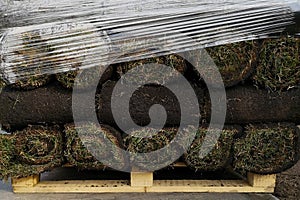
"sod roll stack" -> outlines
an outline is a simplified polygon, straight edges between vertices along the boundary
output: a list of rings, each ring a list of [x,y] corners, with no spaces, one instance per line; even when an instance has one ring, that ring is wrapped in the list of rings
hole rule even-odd
[[[156,77],[162,77],[165,83],[176,85],[176,81],[180,75],[184,75],[191,84],[198,99],[201,116],[195,138],[182,158],[188,166],[196,171],[216,171],[231,165],[238,171],[265,174],[275,173],[283,171],[294,165],[299,158],[299,130],[294,126],[300,124],[300,84],[299,39],[285,36],[280,38],[236,43],[207,49],[219,70],[226,86],[226,96],[220,96],[218,101],[226,101],[227,105],[226,124],[216,144],[212,146],[203,147],[204,141],[211,139],[203,125],[210,122],[211,112],[211,101],[207,85],[214,86],[214,78],[209,79],[205,86],[203,80],[186,60],[177,55],[172,55],[146,59],[125,63],[115,64],[107,68],[101,66],[88,70],[76,71],[76,65],[73,66],[75,71],[48,76],[35,76],[8,86],[0,80],[0,123],[3,129],[10,131],[12,135],[0,135],[0,178],[15,177],[22,177],[43,172],[62,165],[66,162],[81,169],[103,169],[103,160],[109,157],[115,159],[114,163],[120,163],[124,168],[133,161],[124,157],[119,148],[138,154],[151,152],[161,149],[172,142],[176,134],[181,118],[180,104],[174,93],[165,87],[157,84],[148,76],[149,64],[163,65],[171,67],[180,73],[170,75],[163,71],[157,70]],[[140,126],[146,126],[153,120],[160,124],[160,119],[151,119],[149,112],[152,106],[158,104],[165,108],[167,116],[165,127],[159,130],[148,128],[130,130],[136,137],[122,133],[116,123],[111,110],[111,98],[121,98],[129,85],[133,85],[141,80],[152,82],[137,89],[133,94],[129,103],[129,111],[133,121]],[[101,126],[86,122],[82,122],[75,128],[73,120],[72,105],[72,91],[77,75],[83,76],[78,86],[83,94],[89,89],[89,83],[102,74],[95,97],[95,108]],[[176,152],[175,148],[163,155],[159,155],[162,163],[167,163]],[[44,50],[28,48],[28,52],[17,52],[25,56],[31,56]],[[143,161],[143,157],[135,157],[138,168],[144,169],[148,168]],[[121,80],[121,92],[113,97],[113,90],[118,80]],[[199,152],[200,148],[212,148],[208,155],[203,158]],[[153,132],[158,131],[151,137],[142,139],[138,136]],[[107,138],[113,145],[108,148],[102,144]],[[87,120],[86,111],[82,109],[82,121]],[[124,75],[129,72],[136,76],[134,80]],[[126,123],[127,117],[121,115],[121,120]],[[121,110],[123,105],[119,104],[116,109]],[[188,105],[190,100],[187,96],[185,101]],[[24,45],[28,39],[24,38]],[[45,45],[44,49],[51,48]],[[54,125],[59,124],[61,129]],[[54,64],[49,60],[49,65]]]

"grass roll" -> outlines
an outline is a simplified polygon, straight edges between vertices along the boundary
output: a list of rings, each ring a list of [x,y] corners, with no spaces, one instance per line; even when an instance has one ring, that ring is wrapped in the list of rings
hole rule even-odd
[[[251,74],[255,68],[257,60],[258,43],[254,41],[248,41],[246,42],[240,42],[206,48],[206,53],[203,51],[192,51],[187,53],[188,59],[186,60],[192,60],[194,65],[198,65],[198,67],[201,67],[201,75],[195,68],[187,73],[188,74],[194,76],[194,79],[202,80],[204,74],[206,78],[204,82],[208,85],[213,87],[216,86],[216,73],[210,68],[216,66],[223,80],[225,87],[229,87],[234,86],[247,79]],[[212,62],[215,64],[212,67]]]
[[[76,85],[78,89],[88,89],[92,86],[90,85],[95,85],[93,81],[99,81],[99,84],[101,84],[108,80],[112,76],[113,72],[113,70],[111,66],[109,66],[106,70],[106,67],[98,66],[100,67],[95,67],[83,70],[79,70],[71,71],[63,73],[59,73],[55,75],[57,80],[64,88],[71,89],[73,88],[77,75],[80,79],[78,77],[79,83],[78,81]]]
[[[19,80],[15,83],[11,85],[12,88],[24,90],[31,90],[45,85],[50,82],[52,76],[47,74],[43,75],[45,66],[39,63],[47,62],[47,65],[55,67],[55,65],[53,61],[46,58],[48,54],[55,50],[51,45],[49,45],[46,41],[42,39],[39,33],[32,31],[28,32],[24,32],[21,36],[22,42],[24,49],[16,49],[14,53],[19,56],[21,60],[16,60],[12,63],[15,64],[14,62],[22,62],[20,66],[26,75],[26,69],[30,69],[30,68],[38,66],[35,70],[35,74],[27,78],[23,78]],[[40,45],[34,45],[36,41],[40,41]]]
[[[37,124],[41,123],[52,124],[62,124],[69,123],[73,121],[72,109],[72,93],[69,91],[63,89],[54,84],[53,84],[46,87],[38,88],[34,90],[26,91],[19,91],[11,90],[8,88],[4,88],[0,94],[0,122],[4,128],[15,130],[25,128],[29,124]]]
[[[271,91],[283,91],[300,86],[300,38],[289,37],[287,36],[282,36],[281,38],[275,39],[266,39],[264,40],[260,49],[256,71],[253,76],[254,83],[258,86],[267,89]]]
[[[292,122],[293,123],[300,124],[300,89],[295,89],[278,93],[279,92],[269,92],[266,90],[258,89],[253,86],[237,86],[230,88],[226,89],[226,96],[222,96],[218,101],[226,101],[227,105],[226,124],[239,124],[262,123]],[[211,114],[211,106],[210,101],[209,94],[206,94],[206,102],[204,114],[202,116],[209,122]]]
[[[101,130],[99,126],[92,123],[83,123],[76,128],[74,124],[69,124],[65,125],[65,133],[66,139],[65,156],[67,160],[70,164],[75,166],[79,169],[93,169],[91,170],[103,169],[103,163],[101,162],[101,158],[104,159],[108,158],[113,158],[114,162],[122,166],[126,167],[126,161],[123,155],[117,147],[122,148],[122,140],[119,132],[113,128],[109,126],[105,125],[101,125]],[[112,146],[104,147],[103,145],[105,141],[104,138],[105,138],[112,142]],[[77,130],[80,130],[80,138],[77,131]],[[97,159],[95,156],[92,155],[97,155]]]
[[[209,48],[206,48],[206,50],[211,57],[218,68],[223,80],[225,87],[228,87],[236,85],[250,76],[253,71],[257,61],[258,43],[253,41],[248,41],[246,42],[241,42],[228,44]],[[208,84],[213,84],[213,80]]]
[[[153,105],[158,104],[164,107],[166,111],[167,115],[165,126],[171,127],[180,125],[181,119],[181,110],[178,99],[172,91],[165,87],[162,86],[146,85],[137,89],[133,94],[130,99],[129,106],[129,111],[131,115],[133,121],[137,124],[141,126],[146,126],[151,122],[155,126],[160,126],[162,122],[158,120],[151,119],[149,115],[149,110]],[[127,95],[128,89],[126,84],[122,84],[120,90],[121,92],[112,97],[113,90],[117,82],[109,81],[103,85],[101,92],[97,96],[99,100],[97,103],[97,110],[98,118],[101,123],[112,125],[116,125],[116,123],[112,113],[111,106],[111,98],[117,98],[122,99],[122,95]],[[201,87],[193,86],[195,93],[198,98],[199,106],[199,110],[202,112],[204,91]],[[186,104],[188,108],[194,108],[195,105],[193,104],[187,95],[183,97]],[[127,102],[123,102],[119,105],[116,105],[118,110],[122,110]],[[119,113],[123,115],[119,117],[124,120],[125,123],[128,119],[126,113]],[[175,83],[172,87],[178,87]],[[190,123],[188,122],[182,122],[185,123]]]
[[[162,65],[170,67],[178,72],[183,75],[187,69],[186,63],[185,63],[184,59],[179,56],[175,54],[163,56],[158,57],[154,57],[140,60],[116,64],[114,66],[116,67],[118,76],[120,78],[125,74],[130,71],[131,75],[130,77],[123,78],[123,81],[127,84],[132,84],[139,83],[140,79],[148,83],[150,82],[155,83],[157,82],[157,78],[162,79],[166,82],[171,83],[169,82],[175,81],[179,75],[175,73],[170,73],[166,71],[162,71],[161,68]],[[154,66],[155,72],[155,76],[149,76],[149,72],[154,70],[149,68]],[[152,65],[146,65],[150,63]]]
[[[1,157],[0,174],[0,178],[6,178],[11,177],[15,178],[26,177],[32,175],[36,175],[51,169],[62,166],[63,160],[63,138],[62,133],[58,127],[31,126],[21,131],[17,131],[10,135],[0,135],[0,147]]]
[[[170,144],[170,143],[176,135],[178,130],[177,128],[168,128],[160,129],[145,127],[146,128],[134,129],[129,131],[126,133],[130,132],[130,135],[128,135],[123,139],[125,148],[128,151],[134,153],[140,153],[140,155],[136,154],[134,162],[140,170],[146,170],[151,169],[156,167],[151,165],[151,163],[144,163],[145,157],[152,160],[154,165],[155,162],[164,163],[168,163],[173,155],[176,155],[178,152],[174,149],[165,152],[165,154],[160,154],[158,159],[156,154],[152,154],[156,156],[151,158],[149,153],[159,150],[165,147]],[[149,135],[149,137],[144,137],[145,135]]]
[[[233,164],[234,168],[238,170],[247,171],[260,174],[272,174],[279,173],[286,170],[294,165],[298,161],[299,157],[299,130],[294,124],[282,123],[277,124],[251,125],[246,127],[245,136],[235,141],[234,146],[234,160]]]
[[[233,142],[235,135],[241,131],[241,126],[240,128],[236,127],[228,127],[228,126],[222,130],[211,130],[210,134],[214,134],[214,131],[221,131],[220,136],[216,144],[212,144],[214,147],[210,146],[204,147],[203,145],[204,141],[208,141],[213,139],[215,135],[208,135],[208,129],[202,127],[197,130],[196,136],[188,151],[184,155],[184,159],[186,164],[191,168],[196,171],[215,171],[224,169],[231,159],[231,152]],[[206,148],[212,148],[212,149],[206,156],[202,158],[200,150],[205,151]]]

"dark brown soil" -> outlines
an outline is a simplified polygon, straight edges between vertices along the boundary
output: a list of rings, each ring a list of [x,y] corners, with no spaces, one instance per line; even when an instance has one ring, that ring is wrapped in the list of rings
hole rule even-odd
[[[69,91],[63,89],[59,86],[54,84],[46,87],[42,87],[34,90],[28,91],[24,91],[10,90],[6,88],[1,92],[0,97],[0,120],[3,126],[8,129],[10,128],[14,129],[17,128],[19,129],[25,127],[29,124],[50,123],[64,123],[68,122],[73,121],[72,112],[72,93]]]
[[[282,173],[277,176],[277,181],[275,191],[275,195],[281,199],[282,200],[296,200],[300,199],[300,160],[295,166],[287,171]]]
[[[72,109],[72,91],[63,89],[60,85],[54,83],[44,87],[29,91],[10,90],[6,88],[0,93],[0,120],[4,128],[20,129],[25,127],[29,124],[63,124],[73,122]],[[300,124],[300,89],[293,89],[289,91],[280,93],[276,92],[270,93],[265,90],[260,90],[252,86],[238,86],[226,89],[226,97],[220,97],[220,101],[227,101],[227,107],[226,124],[272,123],[281,122],[292,122],[296,124]],[[133,120],[136,124],[143,125],[148,125],[150,122],[149,110],[155,103],[163,106],[167,112],[167,117],[166,126],[175,126],[179,124],[181,115],[179,103],[175,95],[167,88],[160,86],[151,86],[147,85],[136,90],[130,100],[130,113]],[[115,125],[111,110],[111,97],[115,82],[110,81],[104,84],[100,95],[98,95],[100,102],[97,106],[99,120],[103,123],[111,125]],[[208,92],[204,89],[200,87],[195,87],[194,90],[198,97],[202,119],[201,122],[210,122],[211,106],[209,102]],[[83,119],[87,119],[90,112],[79,108]],[[193,107],[187,97],[184,102],[190,107]],[[124,105],[119,104],[120,109]],[[125,84],[123,92],[126,88]]]
[[[137,89],[133,94],[130,99],[129,106],[129,110],[133,121],[137,124],[143,126],[147,125],[151,122],[153,124],[159,126],[162,120],[158,119],[153,123],[149,115],[149,111],[152,106],[156,104],[162,105],[165,109],[167,114],[166,126],[176,126],[180,124],[180,122],[183,124],[188,122],[181,122],[181,114],[180,105],[174,93],[165,87],[161,86],[146,85]],[[111,107],[111,102],[113,90],[117,82],[109,81],[103,85],[100,95],[98,95],[99,99],[98,110],[98,118],[101,123],[112,125],[116,125],[112,112]],[[203,97],[204,91],[202,88],[198,87],[194,88],[196,95],[197,93],[200,108],[198,109],[203,110]],[[114,98],[122,98],[122,95],[128,94],[122,91],[126,91],[127,85],[123,84],[121,89],[122,93],[114,95]],[[195,108],[194,106],[188,97],[184,97],[184,102],[187,108]],[[118,110],[122,110],[128,102],[123,102],[117,106]],[[119,118],[125,123],[128,119],[126,113]],[[195,113],[189,109],[190,113]]]
[[[227,107],[226,124],[238,124],[261,123],[290,122],[300,124],[300,89],[294,89],[284,92],[269,92],[265,90],[258,89],[252,86],[237,86],[237,87],[226,89],[226,97],[221,97],[220,101],[222,101],[226,98],[227,100]],[[210,116],[210,112],[211,106],[209,101],[205,101],[205,112],[208,115],[203,117],[209,121]]]

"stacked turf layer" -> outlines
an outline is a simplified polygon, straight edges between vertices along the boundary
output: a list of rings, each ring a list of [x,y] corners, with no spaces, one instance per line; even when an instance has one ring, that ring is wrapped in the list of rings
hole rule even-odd
[[[280,124],[250,125],[246,127],[245,136],[237,140],[234,144],[234,161],[233,165],[235,169],[249,171],[254,173],[265,174],[269,174],[278,173],[283,171],[289,168],[295,164],[299,159],[299,140],[300,136],[299,133],[299,129],[293,124],[282,123]]]
[[[66,140],[65,153],[64,153],[68,163],[81,169],[103,169],[103,164],[101,161],[105,160],[106,161],[110,158],[114,159],[113,163],[119,163],[120,167],[125,169],[127,161],[119,148],[122,148],[122,143],[120,135],[115,129],[109,126],[105,125],[101,125],[101,127],[92,123],[83,123],[75,128],[75,124],[71,124],[65,125],[65,134]],[[108,144],[106,140],[112,143]],[[105,143],[108,146],[104,146]]]
[[[0,173],[0,178],[17,177],[25,177],[27,176],[41,173],[47,170],[50,170],[56,167],[61,167],[63,160],[63,138],[62,133],[58,127],[29,126],[29,127],[21,131],[17,131],[10,135],[0,135],[0,152],[1,156]]]
[[[251,82],[246,85],[239,84],[238,86],[227,89],[227,100],[228,114],[226,118],[226,122],[231,124],[267,122],[276,122],[287,121],[296,123],[300,122],[300,111],[299,107],[300,95],[299,89],[294,89],[299,86],[299,81],[289,81],[290,79],[299,80],[299,68],[297,64],[295,67],[284,66],[279,72],[275,67],[275,62],[269,62],[269,68],[264,68],[260,63],[249,79],[256,82],[256,85],[260,86],[259,90],[253,87]],[[0,120],[4,126],[24,126],[38,122],[57,123],[67,123],[72,122],[71,101],[71,93],[52,83],[51,85],[31,91],[16,91],[5,88],[0,95],[0,114]],[[169,117],[167,125],[178,125],[180,114],[175,100],[167,101],[166,98],[171,99],[168,91],[147,86],[134,93],[136,97],[131,99],[131,113],[136,123],[140,125],[148,124],[150,119],[147,113],[152,104],[158,103],[171,109],[167,109]],[[103,123],[114,124],[110,110],[110,100],[113,83],[108,83],[103,86],[101,94],[99,94],[101,100],[98,106],[98,112],[99,118]],[[293,47],[297,46],[299,39],[282,37],[281,39],[274,40],[264,40],[260,45],[265,46],[269,44],[279,44],[284,47],[281,51],[283,56],[278,56],[281,60],[294,58],[296,64],[299,59],[296,55],[295,51]],[[233,46],[240,50],[244,44],[246,49],[252,42],[242,43],[233,44],[225,46],[215,47],[215,50],[231,48],[231,51],[221,51],[213,56],[220,64],[220,68],[226,68],[227,63],[234,63],[235,55],[231,59],[229,52],[235,52]],[[280,74],[283,69],[287,71],[291,70],[291,74],[279,77],[281,81],[288,82],[287,87],[279,92],[271,92],[265,89],[267,84],[278,81],[276,78]],[[209,123],[210,115],[210,108],[208,92],[206,92],[205,109],[200,107],[202,118]],[[238,54],[240,58],[258,57],[258,63],[264,62],[268,59],[262,55],[263,47],[258,55],[247,55],[253,51],[245,51],[245,54]],[[203,103],[203,88],[195,87],[196,93],[198,97],[200,105]],[[266,50],[265,54],[270,54],[276,50],[278,46],[270,45]],[[113,78],[119,76],[115,66]],[[152,98],[151,95],[158,95],[158,98]],[[262,76],[262,72],[270,75],[266,76]],[[144,104],[138,103],[142,101],[147,103]],[[200,81],[192,80],[196,83]],[[109,77],[108,71],[106,76]],[[208,50],[212,53],[212,49]],[[176,58],[172,62],[176,62]],[[258,70],[261,68],[266,70]],[[169,60],[165,58],[162,60]]]
[[[72,95],[71,91],[65,90],[56,85],[50,85],[48,86],[29,91],[14,91],[4,88],[0,94],[0,120],[3,127],[15,129],[17,127],[23,127],[29,124],[34,124],[40,122],[63,124],[73,122],[72,109]],[[226,124],[238,124],[284,122],[284,121],[296,123],[300,124],[300,89],[294,89],[278,93],[273,93],[250,86],[238,86],[226,90],[226,98],[220,100],[227,100],[227,107]],[[162,87],[145,86],[136,91],[130,101],[130,112],[134,122],[140,125],[146,125],[150,122],[149,111],[150,107],[155,104],[159,104],[165,107],[168,115],[167,126],[174,126],[179,125],[180,119],[180,113],[179,104],[173,93]],[[101,100],[96,106],[99,119],[103,124],[116,125],[110,109],[111,102],[110,100],[113,87],[115,83],[108,82],[103,85],[102,91],[98,96]],[[211,113],[211,106],[209,102],[209,94],[199,87],[194,89],[198,97],[202,119],[209,122]],[[86,111],[82,111],[83,119],[84,121]]]
[[[185,161],[188,166],[197,171],[215,171],[223,169],[230,163],[231,154],[231,150],[234,138],[234,136],[238,134],[241,130],[241,128],[235,127],[228,127],[222,130],[218,129],[207,130],[209,129],[205,128],[199,128],[196,134],[196,136],[188,151],[185,153],[184,158]],[[219,134],[216,144],[213,142]],[[205,141],[210,143],[205,146],[203,145]],[[204,156],[203,153],[207,153],[208,154]]]
[[[299,69],[299,39],[285,37],[275,40],[267,40],[256,42],[239,43],[212,48],[207,50],[215,61],[220,71],[226,86],[232,86],[226,89],[227,97],[219,100],[227,100],[227,109],[226,124],[244,124],[242,125],[276,122],[292,122],[300,125],[300,110]],[[239,138],[234,144],[234,152],[230,146],[234,134],[227,130],[223,130],[219,141],[214,149],[206,158],[202,159],[196,154],[204,136],[199,132],[189,151],[185,155],[185,159],[189,166],[196,170],[205,171],[220,169],[230,162],[231,153],[234,155],[234,167],[238,170],[251,171],[259,173],[273,173],[284,170],[293,165],[297,159],[297,137],[295,133],[288,135],[289,132],[283,125],[272,127],[261,134],[262,127],[256,125],[247,127],[244,138]],[[49,84],[35,82],[39,77],[33,77],[28,86],[25,79],[22,84],[7,87],[3,89],[0,95],[0,121],[3,127],[12,130],[19,129],[28,125],[42,123],[50,124],[57,123],[61,124],[72,123],[72,93],[59,85],[63,85],[67,88],[73,87],[76,71],[55,76],[60,84],[51,79]],[[171,92],[162,87],[155,85],[146,85],[135,92],[130,102],[130,113],[135,123],[142,125],[146,125],[150,122],[149,109],[153,104],[160,104],[165,107],[168,115],[167,125],[176,127],[180,121],[180,111],[178,103]],[[100,100],[97,104],[98,118],[103,123],[115,126],[110,109],[110,100],[115,81],[123,74],[135,66],[142,68],[143,64],[155,63],[168,65],[181,73],[194,71],[188,68],[179,57],[172,55],[161,58],[157,58],[115,65],[105,73],[107,77],[101,83],[101,89],[97,94]],[[108,127],[104,134],[94,126],[86,125],[84,129],[99,133],[98,135],[86,134],[87,143],[83,145],[72,126],[67,125],[65,132],[67,144],[64,148],[67,161],[80,168],[102,169],[101,158],[98,162],[86,149],[85,145],[95,146],[96,154],[102,155],[104,159],[111,150],[104,151],[100,149],[103,136],[115,131]],[[37,164],[32,161],[32,156],[21,157],[23,151],[20,144],[16,139],[16,134],[10,135],[1,135],[1,170],[2,176],[24,176],[41,172],[54,166],[59,166],[58,162],[53,165]],[[125,138],[126,148],[133,152],[143,152],[152,151],[172,141],[167,135],[172,135],[172,129],[164,129],[160,134],[149,139],[139,140],[135,138]],[[205,87],[201,87],[201,80],[192,79],[193,84],[199,101],[202,118],[200,122],[210,122],[210,108],[208,92]],[[30,151],[37,155],[33,160],[40,164],[47,157],[42,153],[43,145],[40,145],[38,149]],[[120,138],[111,137],[111,141],[122,146]],[[176,84],[176,77],[171,79],[166,78],[166,82]],[[38,50],[29,50],[32,52],[19,52],[25,55],[33,54]],[[124,158],[117,153],[116,159],[123,163]],[[275,148],[269,145],[270,141],[279,145]],[[276,51],[276,58],[267,57]],[[88,89],[86,85],[82,84],[82,89]],[[259,149],[255,149],[255,145],[261,145]],[[259,155],[252,156],[255,150]],[[9,166],[16,161],[15,167]],[[146,76],[139,76],[148,81]],[[275,132],[274,137],[268,133]],[[139,167],[144,168],[142,161]],[[102,84],[107,79],[112,80]],[[31,143],[27,146],[32,146],[36,143]],[[43,156],[42,160],[36,159]],[[137,130],[144,132],[148,130]],[[190,74],[185,73],[189,78]],[[87,83],[91,79],[87,78]],[[283,155],[279,155],[280,150]]]

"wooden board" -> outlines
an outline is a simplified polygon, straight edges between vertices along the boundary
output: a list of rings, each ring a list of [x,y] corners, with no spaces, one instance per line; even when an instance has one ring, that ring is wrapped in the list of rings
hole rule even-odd
[[[133,172],[131,175],[131,182],[128,180],[84,180],[78,181],[74,180],[68,181],[43,181],[39,182],[39,176],[34,176],[18,179],[13,179],[12,184],[14,193],[130,193],[159,192],[198,192],[235,193],[273,193],[275,185],[276,175],[266,175],[248,174],[248,181],[242,180],[153,180],[153,173]]]

